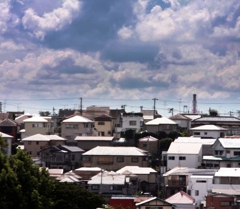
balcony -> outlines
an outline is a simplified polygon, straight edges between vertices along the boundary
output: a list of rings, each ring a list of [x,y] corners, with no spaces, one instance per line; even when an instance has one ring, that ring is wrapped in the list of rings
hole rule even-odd
[[[168,187],[179,187],[186,186],[186,181],[182,180],[168,180]]]

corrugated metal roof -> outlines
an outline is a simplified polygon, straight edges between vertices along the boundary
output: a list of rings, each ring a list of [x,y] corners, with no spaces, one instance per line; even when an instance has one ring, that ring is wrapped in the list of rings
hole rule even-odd
[[[167,124],[177,124],[175,122],[165,117],[160,117],[162,118],[157,118],[147,122],[146,125],[152,125]]]
[[[220,116],[216,116],[218,117],[204,117],[195,119],[194,121],[211,121],[215,122],[219,121],[230,122],[240,122],[240,120],[238,118],[234,117]]]
[[[98,146],[82,154],[83,156],[86,155],[99,155],[110,156],[114,155],[121,156],[147,156],[147,151],[134,147],[114,147],[102,146]]]
[[[187,144],[184,142],[172,142],[167,152],[168,156],[170,154],[199,154],[201,150],[202,146],[202,143],[195,143]]]

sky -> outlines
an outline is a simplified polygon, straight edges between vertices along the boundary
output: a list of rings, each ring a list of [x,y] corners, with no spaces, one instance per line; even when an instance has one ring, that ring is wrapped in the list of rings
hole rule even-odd
[[[0,0],[0,100],[2,104],[2,111],[22,111],[33,113],[63,109],[75,109],[79,108],[81,97],[83,109],[89,106],[108,106],[114,109],[120,109],[122,105],[126,105],[126,112],[139,112],[142,105],[144,109],[153,109],[155,97],[155,106],[160,115],[170,116],[169,109],[174,107],[174,114],[192,110],[193,93],[197,95],[197,109],[199,113],[207,113],[210,108],[218,110],[221,115],[237,114],[240,109],[240,75],[240,0],[106,0]]]

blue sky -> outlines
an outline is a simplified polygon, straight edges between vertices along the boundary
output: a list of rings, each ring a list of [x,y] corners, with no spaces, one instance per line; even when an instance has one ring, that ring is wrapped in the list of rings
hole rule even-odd
[[[76,108],[79,104],[79,98],[83,97],[83,108],[92,105],[116,108],[126,105],[126,111],[139,111],[141,106],[145,109],[153,109],[153,98],[157,98],[156,107],[160,114],[168,115],[168,108],[174,108],[174,113],[182,112],[184,104],[191,111],[192,94],[197,94],[198,108],[199,112],[207,112],[209,107],[216,109],[223,114],[227,114],[231,111],[238,112],[240,101],[239,95],[240,85],[239,79],[240,69],[240,49],[239,45],[240,37],[240,4],[239,0],[110,0],[58,0],[54,1],[44,0],[0,0],[0,100],[3,104],[3,110],[8,111],[25,110],[26,112],[51,111],[53,107],[57,110],[61,108]]]

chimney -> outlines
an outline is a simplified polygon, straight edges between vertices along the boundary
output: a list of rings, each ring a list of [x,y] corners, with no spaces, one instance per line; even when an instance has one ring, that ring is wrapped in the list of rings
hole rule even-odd
[[[192,113],[196,114],[197,112],[197,98],[196,100],[197,96],[196,94],[193,94],[193,99],[192,104],[193,110],[192,108]]]

